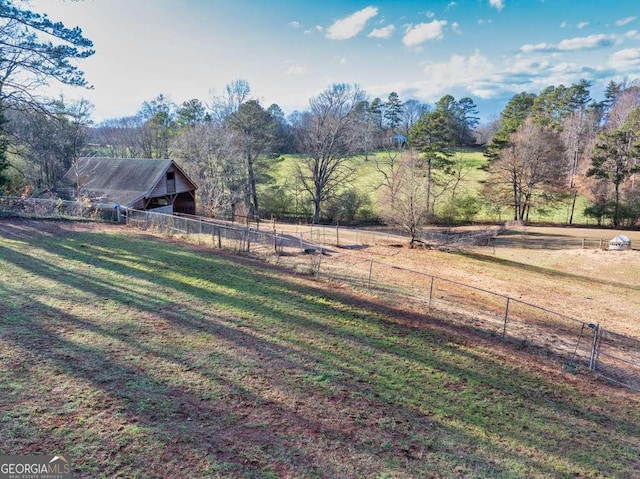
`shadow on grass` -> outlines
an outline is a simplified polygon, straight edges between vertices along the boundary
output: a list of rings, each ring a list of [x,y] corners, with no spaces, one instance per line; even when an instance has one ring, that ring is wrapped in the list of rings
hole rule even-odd
[[[623,477],[638,450],[630,447],[611,462],[612,447],[606,437],[617,430],[620,438],[640,436],[634,414],[610,415],[571,388],[558,385],[501,362],[482,349],[477,350],[454,337],[455,329],[426,316],[413,315],[414,327],[401,323],[404,311],[287,278],[282,270],[240,258],[234,260],[169,244],[110,235],[76,234],[58,241],[36,235],[20,249],[4,245],[0,251],[3,264],[29,274],[34,286],[3,282],[2,295],[10,300],[1,312],[10,320],[0,327],[0,338],[26,355],[28,369],[41,363],[87,383],[122,415],[121,423],[140,425],[147,435],[117,449],[118,431],[99,432],[91,445],[99,454],[120,456],[103,477],[122,470],[133,477],[147,471],[173,470],[215,477],[353,477],[400,473],[415,477],[462,475],[466,477],[568,477],[572,472]],[[26,451],[44,438],[33,426],[22,440]],[[18,414],[24,396],[18,393],[1,404]],[[11,383],[31,383],[18,366],[7,373]],[[125,318],[100,313],[105,303],[114,303]],[[90,310],[68,306],[75,296],[87,302]],[[102,414],[102,406],[91,405],[84,414]],[[99,464],[86,458],[76,458],[95,471]],[[49,288],[46,301],[39,299],[39,287]],[[65,435],[60,431],[55,444],[65,445]],[[531,457],[515,457],[524,448]],[[584,443],[585,435],[599,441]]]
[[[457,253],[461,256],[479,261],[503,266],[516,269],[519,271],[528,271],[533,273],[540,274],[555,278],[559,278],[589,283],[596,283],[608,286],[621,287],[640,291],[640,285],[635,285],[623,283],[619,281],[610,281],[602,279],[584,276],[529,264],[503,258],[499,258],[492,255],[485,254],[469,251],[462,251]]]

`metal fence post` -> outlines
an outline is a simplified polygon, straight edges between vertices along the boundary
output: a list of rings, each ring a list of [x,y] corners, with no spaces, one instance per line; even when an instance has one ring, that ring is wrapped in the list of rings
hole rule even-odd
[[[505,312],[503,330],[502,339],[504,340],[506,336],[506,331],[508,318],[510,299],[510,297],[507,297]]]
[[[592,327],[594,331],[593,336],[589,366],[589,370],[593,372],[596,370],[596,366],[598,353],[598,337],[600,332],[600,328],[599,323],[595,325],[589,323],[589,327]]]

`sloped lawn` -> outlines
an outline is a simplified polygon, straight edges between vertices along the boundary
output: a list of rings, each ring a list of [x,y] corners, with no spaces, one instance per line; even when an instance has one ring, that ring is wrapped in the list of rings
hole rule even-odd
[[[633,478],[640,469],[640,403],[637,395],[584,376],[565,374],[554,365],[485,338],[471,336],[430,318],[386,307],[363,296],[245,258],[222,254],[123,229],[85,224],[6,221],[0,223],[0,452],[13,455],[62,453],[72,462],[76,478],[210,477],[231,478],[575,478]]]

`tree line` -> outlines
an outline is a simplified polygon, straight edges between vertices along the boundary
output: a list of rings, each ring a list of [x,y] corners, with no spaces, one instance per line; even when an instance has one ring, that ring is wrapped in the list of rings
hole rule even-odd
[[[591,99],[588,81],[583,80],[570,86],[549,86],[538,95],[524,92],[513,96],[502,112],[496,124],[496,130],[485,154],[489,157],[488,177],[483,194],[496,209],[511,208],[514,220],[528,221],[531,210],[542,210],[568,201],[570,205],[568,223],[572,224],[578,194],[590,202],[584,212],[600,224],[609,219],[614,227],[634,227],[640,217],[640,191],[636,184],[636,174],[640,172],[640,84],[608,82],[603,101],[597,102]]]
[[[94,126],[91,120],[91,106],[87,101],[67,102],[64,98],[44,99],[34,96],[35,87],[53,79],[69,85],[88,86],[75,62],[93,54],[92,44],[78,28],[70,29],[43,16],[15,6],[11,0],[0,1],[0,191],[16,194],[53,192],[56,184],[79,156],[96,155],[123,158],[175,158],[199,185],[200,211],[212,216],[256,216],[286,213],[309,217],[315,222],[376,218],[409,232],[413,238],[428,221],[470,220],[483,208],[498,216],[509,214],[513,219],[527,221],[532,211],[542,212],[566,203],[572,207],[568,222],[572,223],[578,196],[589,200],[586,212],[600,223],[610,220],[614,226],[634,226],[640,215],[640,195],[637,190],[640,113],[640,86],[610,81],[603,102],[595,102],[590,95],[591,84],[586,79],[569,86],[550,86],[538,94],[525,92],[513,95],[496,121],[481,126],[474,100],[446,95],[432,105],[413,99],[403,100],[393,91],[385,99],[369,97],[358,85],[334,84],[309,100],[308,108],[286,116],[277,103],[266,107],[252,94],[248,81],[236,80],[206,99],[192,99],[177,105],[164,94],[143,103],[136,115],[111,119]],[[487,159],[486,176],[480,191],[471,193],[463,184],[472,167],[458,152],[461,147],[481,147]],[[353,180],[358,174],[356,157],[370,164],[381,180],[375,186],[377,202],[371,205],[370,195],[354,189]],[[291,173],[279,182],[271,175],[285,154],[295,159]],[[57,42],[41,40],[44,33]]]

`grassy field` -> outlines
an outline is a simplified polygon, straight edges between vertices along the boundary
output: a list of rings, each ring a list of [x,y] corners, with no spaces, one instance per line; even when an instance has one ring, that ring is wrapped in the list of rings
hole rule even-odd
[[[637,394],[608,386],[592,378],[561,373],[555,366],[487,338],[470,336],[434,319],[385,306],[362,296],[268,265],[118,228],[76,223],[0,222],[0,451],[5,454],[64,454],[73,463],[75,478],[192,477],[247,478],[634,478],[640,468],[640,401]]]
[[[366,160],[364,156],[356,156],[348,160],[348,164],[356,172],[349,186],[369,198],[375,211],[375,207],[380,186],[383,182],[383,175],[376,169],[376,160],[381,166],[388,162],[389,153],[380,151],[370,154]],[[485,180],[487,173],[482,169],[488,161],[480,149],[461,149],[455,153],[454,158],[462,162],[464,166],[464,177],[458,190],[458,195],[469,194],[473,196],[478,196],[482,186],[481,181]],[[286,185],[289,191],[297,190],[291,185],[295,184],[295,163],[300,158],[296,155],[285,155],[280,162],[276,163],[270,173],[276,184],[280,186]],[[533,209],[530,215],[530,222],[565,224],[569,221],[571,207],[571,201],[552,206],[543,211]],[[573,224],[595,225],[595,220],[585,217],[583,212],[588,203],[586,199],[578,196],[573,217]],[[507,207],[499,216],[482,208],[475,218],[476,221],[505,221],[511,219],[513,213]],[[306,201],[300,187],[295,203],[299,205]],[[398,154],[393,150],[391,154]],[[298,213],[303,214],[301,209]]]

